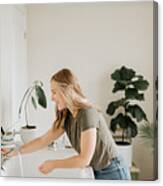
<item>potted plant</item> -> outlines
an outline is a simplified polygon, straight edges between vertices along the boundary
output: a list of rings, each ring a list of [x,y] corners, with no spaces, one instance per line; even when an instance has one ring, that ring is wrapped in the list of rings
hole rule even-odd
[[[147,117],[145,113],[138,103],[145,100],[144,95],[144,91],[148,89],[149,84],[147,80],[146,81],[142,75],[137,75],[135,71],[132,69],[127,68],[123,65],[121,68],[114,71],[111,75],[111,79],[115,81],[113,90],[111,91],[114,93],[118,92],[122,92],[122,97],[119,99],[110,103],[109,104],[106,111],[108,115],[112,116],[110,126],[111,131],[115,134],[118,132],[118,137],[117,139],[115,138],[117,144],[120,149],[124,155],[129,165],[130,166],[131,166],[132,158],[132,154],[131,139],[135,137],[138,133],[138,129],[137,125],[144,120],[147,121]],[[129,157],[128,158],[126,153],[123,149],[127,149],[130,153]]]
[[[157,135],[157,128],[156,124],[147,122],[143,123],[138,129],[139,131],[138,135],[140,138],[141,142],[147,146],[152,152],[154,152],[155,146],[157,144],[155,144],[157,136],[156,133]]]
[[[37,109],[37,105],[39,105],[44,108],[48,107],[47,106],[47,102],[46,97],[44,91],[42,87],[43,87],[43,83],[40,81],[34,81],[30,87],[26,90],[24,94],[19,107],[19,110],[18,115],[20,119],[22,116],[22,114],[24,114],[25,120],[25,126],[22,127],[21,131],[22,137],[25,143],[26,142],[29,140],[30,140],[35,137],[36,126],[32,125],[29,124],[28,115],[27,109],[29,101],[31,100],[32,104],[35,109]]]
[[[153,100],[154,98],[154,107],[153,107],[155,112],[154,116],[153,121],[152,123],[148,122],[146,122],[138,128],[139,133],[138,134],[140,142],[146,146],[151,152],[152,157],[153,155],[154,160],[154,164],[153,164],[155,172],[155,177],[158,177],[158,77],[157,75],[155,82],[155,86],[154,95]]]
[[[140,137],[140,139],[143,143],[144,144],[151,149],[152,152],[157,154],[157,152],[158,148],[157,150],[158,140],[157,142],[158,138],[157,139],[158,135],[157,132],[158,128],[158,75],[155,81],[155,90],[154,94],[155,108],[154,106],[156,113],[155,111],[154,119],[154,123],[146,122],[138,128],[139,134],[138,132],[138,136]]]

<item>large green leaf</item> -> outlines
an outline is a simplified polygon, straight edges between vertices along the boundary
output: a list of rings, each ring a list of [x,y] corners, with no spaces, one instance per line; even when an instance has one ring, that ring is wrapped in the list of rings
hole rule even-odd
[[[123,125],[123,128],[126,128],[124,127],[125,124],[123,123],[124,121],[122,121],[123,120],[123,114],[122,113],[119,114],[116,117],[111,120],[111,124],[110,127],[112,131],[115,132],[117,128],[118,125],[122,128],[120,125]],[[124,124],[124,125],[123,124]]]
[[[44,108],[48,107],[47,106],[47,102],[45,94],[43,89],[39,86],[35,86],[35,91],[36,89],[35,93],[36,91],[36,97],[37,95],[39,105],[43,107]]]
[[[142,101],[140,100],[144,100],[144,94],[141,94],[137,92],[139,91],[135,88],[127,88],[125,91],[126,100],[127,99],[136,99]]]
[[[121,113],[119,114],[114,118],[111,120],[111,129],[114,133],[114,130],[116,130],[118,124],[120,127],[120,128],[125,129],[127,129],[128,125],[128,123],[126,121],[126,117]]]
[[[116,109],[115,104],[116,103],[112,102],[108,105],[106,112],[107,114],[112,115],[113,115]]]
[[[148,81],[141,79],[138,80],[133,82],[132,83],[136,89],[141,90],[146,90],[147,89],[149,85]]]
[[[108,113],[106,114],[113,115],[115,113],[116,109],[117,109],[121,106],[124,106],[125,108],[125,102],[126,104],[125,99],[119,99],[121,100],[111,102],[108,106],[106,112]]]
[[[121,81],[121,79],[120,70],[115,70],[114,73],[111,74],[111,78],[116,81]]]
[[[115,72],[111,74],[111,78],[114,80],[118,81],[122,81],[131,80],[135,75],[135,71],[133,69],[129,69],[124,66],[122,66],[121,69],[115,70]]]
[[[120,113],[118,116],[119,122],[118,120],[119,126],[123,129],[127,129],[128,125],[128,123],[126,121],[126,116],[124,116],[124,115]]]
[[[145,113],[140,106],[136,105],[129,105],[127,108],[127,110],[133,117],[134,118],[138,121],[136,122],[139,122],[143,120],[146,120],[147,122],[147,117]]]
[[[135,75],[135,71],[133,69],[129,69],[124,66],[121,68],[121,76],[122,80],[131,80]]]
[[[124,90],[126,86],[124,83],[120,82],[116,82],[114,85],[113,91],[112,92],[114,93],[120,90]]]
[[[138,133],[138,129],[136,123],[134,121],[133,122],[129,116],[128,119],[126,119],[128,123],[128,127],[126,131],[127,131],[127,134],[128,138],[135,137]]]
[[[138,79],[143,79],[143,76],[141,75],[136,75],[134,76]]]
[[[115,118],[111,120],[110,129],[113,131],[111,132],[115,132],[117,130],[118,120],[119,119]]]
[[[144,100],[144,94],[143,93],[141,94],[137,94],[135,97],[136,99],[140,101]]]
[[[130,137],[134,137],[136,136],[138,132],[137,130],[137,126],[133,120],[128,116],[124,115],[121,113],[119,114],[114,118],[111,120],[111,127],[110,127],[113,132],[115,132],[117,128],[117,126],[121,126],[119,127],[122,128],[124,131],[125,129],[127,133],[126,134],[130,139]]]
[[[127,88],[125,91],[125,95],[127,99],[135,99],[138,94],[138,93],[137,89],[133,88]]]
[[[125,130],[126,132],[126,134],[128,138],[135,137],[136,136],[138,132],[136,123],[128,116],[127,115],[123,116],[124,118],[125,124],[126,122],[126,127],[123,129],[127,129]]]

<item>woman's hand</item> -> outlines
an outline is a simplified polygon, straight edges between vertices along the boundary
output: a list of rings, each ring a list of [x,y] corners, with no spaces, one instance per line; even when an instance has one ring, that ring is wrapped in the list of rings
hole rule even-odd
[[[51,172],[54,168],[54,160],[48,160],[46,161],[42,164],[39,166],[40,173],[41,171],[43,174],[47,174]]]
[[[8,157],[12,157],[17,155],[17,150],[8,148],[1,148],[1,154]]]

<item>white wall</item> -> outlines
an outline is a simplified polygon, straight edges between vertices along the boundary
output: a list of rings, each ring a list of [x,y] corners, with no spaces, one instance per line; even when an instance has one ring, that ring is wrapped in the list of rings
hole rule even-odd
[[[50,88],[49,79],[55,72],[62,68],[67,67],[73,70],[78,77],[80,83],[85,93],[89,99],[101,107],[104,114],[109,102],[117,99],[120,94],[114,95],[112,93],[113,83],[109,76],[114,70],[122,65],[133,68],[139,73],[143,75],[150,83],[150,87],[146,93],[146,100],[142,105],[150,121],[153,120],[153,37],[153,27],[152,22],[153,18],[152,9],[153,11],[152,3],[149,2],[145,3],[141,2],[133,3],[110,3],[78,4],[60,4],[28,5],[28,58],[30,82],[40,78],[44,83],[48,98],[48,111],[41,109],[36,112],[31,111],[30,121],[38,125],[41,133],[47,130],[51,125],[53,118],[53,105],[50,101]],[[141,171],[140,179],[151,179],[153,174],[153,168],[152,164],[153,160],[151,155],[145,147],[139,144],[136,139],[134,149],[134,159]],[[105,113],[108,122],[109,124],[110,118]]]

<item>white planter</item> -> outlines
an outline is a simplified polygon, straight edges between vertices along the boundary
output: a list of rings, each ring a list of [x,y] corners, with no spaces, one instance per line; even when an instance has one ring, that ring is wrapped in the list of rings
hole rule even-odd
[[[27,129],[23,128],[22,127],[20,132],[23,142],[26,143],[36,138],[37,136],[37,128],[32,129],[28,129],[27,127]]]
[[[124,145],[119,145],[118,143],[117,148],[118,146],[118,150],[123,157],[129,167],[133,166],[132,165],[132,151],[133,147],[132,149],[132,144]]]

